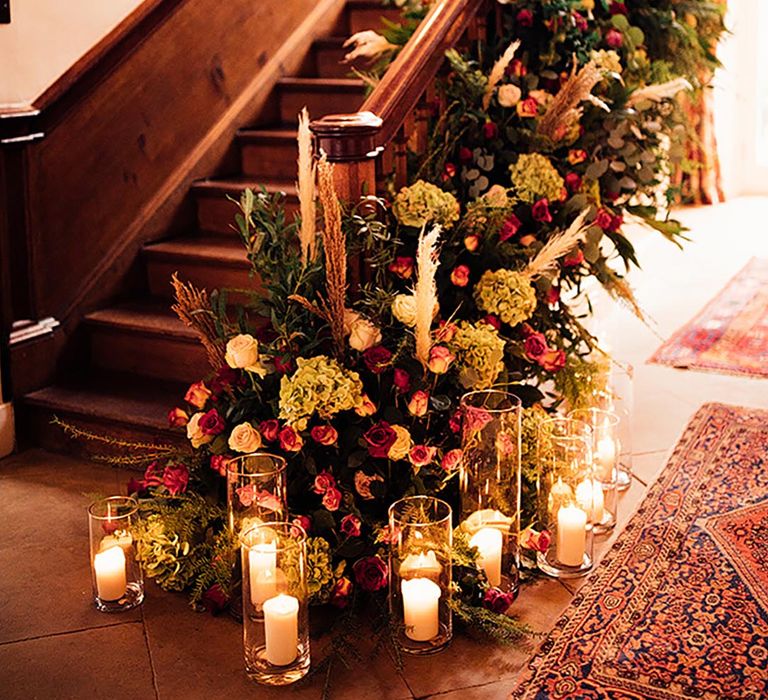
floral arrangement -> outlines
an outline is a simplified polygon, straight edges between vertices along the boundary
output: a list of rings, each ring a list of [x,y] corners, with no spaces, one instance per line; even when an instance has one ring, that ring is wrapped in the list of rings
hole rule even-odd
[[[190,386],[183,405],[169,412],[170,423],[186,431],[191,450],[182,455],[154,451],[143,479],[129,487],[142,498],[146,539],[140,553],[151,576],[168,589],[191,589],[193,601],[217,610],[226,605],[232,584],[222,497],[227,459],[261,449],[287,458],[290,514],[310,534],[310,584],[315,602],[351,607],[359,592],[374,594],[387,586],[387,507],[406,494],[431,494],[456,503],[461,459],[459,399],[467,390],[514,385],[523,400],[523,547],[547,549],[547,532],[536,532],[534,437],[538,421],[563,402],[575,407],[601,380],[607,363],[569,305],[591,277],[642,315],[624,275],[636,256],[625,231],[625,219],[640,220],[676,241],[682,228],[665,213],[670,194],[665,180],[681,131],[673,97],[695,79],[688,69],[713,59],[692,26],[671,21],[677,5],[710,14],[708,2],[660,3],[577,0],[525,0],[500,5],[491,40],[475,45],[470,53],[450,52],[426,154],[413,154],[411,184],[386,198],[366,197],[359,202],[339,203],[333,188],[332,165],[312,154],[306,113],[299,122],[299,178],[302,216],[286,218],[282,195],[245,191],[236,224],[261,287],[248,302],[231,305],[226,289],[207,293],[175,280],[178,316],[197,330],[210,358],[211,375]],[[475,562],[476,553],[458,533],[455,556],[456,611],[460,619],[505,639],[518,639],[523,630],[507,613],[512,599],[490,586]],[[416,17],[424,6],[418,2],[405,8]],[[369,36],[359,47],[385,45]],[[381,51],[396,52],[395,36]],[[383,59],[377,48],[368,57]]]

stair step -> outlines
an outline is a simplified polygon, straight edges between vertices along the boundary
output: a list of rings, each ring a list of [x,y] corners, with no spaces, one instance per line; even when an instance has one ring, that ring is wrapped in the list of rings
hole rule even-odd
[[[243,244],[235,237],[192,237],[173,239],[145,246],[143,252],[146,262],[150,294],[167,299],[172,298],[171,275],[177,271],[181,279],[209,290],[226,288],[259,290],[258,282],[249,276],[250,267]]]
[[[195,332],[189,328],[172,312],[168,301],[150,300],[129,303],[92,312],[85,317],[85,323],[89,333],[91,353],[91,365],[106,370],[134,373],[140,375],[188,383],[193,382],[211,373],[206,354]]]
[[[382,18],[395,23],[400,23],[402,19],[402,14],[400,9],[396,7],[384,7],[381,0],[348,0],[345,7],[348,20],[348,30],[350,34],[366,30],[374,30],[380,33],[382,28]]]
[[[265,178],[270,177],[288,181],[297,177],[297,133],[295,128],[288,127],[271,129],[244,129],[238,132],[238,142],[240,149],[242,171],[246,176],[256,178]]]
[[[327,37],[315,40],[312,50],[315,74],[322,78],[347,78],[352,77],[352,65],[341,62],[348,50],[343,47],[346,37]],[[358,68],[364,69],[364,65],[359,65]]]
[[[282,78],[277,85],[281,122],[295,124],[299,113],[305,105],[313,119],[330,114],[356,112],[363,103],[365,95],[365,85],[362,80],[345,78]]]
[[[196,199],[198,224],[201,231],[208,233],[217,233],[237,235],[235,217],[239,210],[237,203],[231,199],[239,200],[243,191],[248,188],[258,191],[263,187],[270,193],[284,192],[286,196],[285,200],[286,212],[291,213],[299,210],[295,183],[276,181],[273,174],[268,181],[261,181],[252,177],[224,179],[208,179],[195,182],[192,186],[192,191]],[[296,176],[295,158],[292,177]]]
[[[66,435],[59,427],[51,424],[51,418],[55,416],[78,427],[104,436],[156,443],[184,444],[185,436],[183,429],[170,429],[167,422],[168,411],[176,405],[182,405],[186,386],[132,375],[93,372],[86,377],[47,387],[26,395],[20,403],[22,442],[30,442],[54,451],[87,451],[93,454],[130,454],[134,450],[97,443],[84,444],[82,440],[75,440]]]

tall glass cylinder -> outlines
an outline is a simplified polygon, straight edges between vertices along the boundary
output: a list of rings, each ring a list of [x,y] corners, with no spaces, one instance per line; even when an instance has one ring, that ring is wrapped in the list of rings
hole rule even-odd
[[[591,430],[584,422],[561,417],[544,420],[539,427],[538,436],[539,494],[538,521],[550,534],[550,544],[546,552],[537,552],[537,562],[540,569],[549,575],[561,578],[570,578],[585,575],[593,566],[594,523],[602,515],[599,510],[602,491],[599,484],[594,484],[591,454]]]
[[[494,390],[469,392],[461,399],[462,425],[462,464],[460,474],[461,512],[461,527],[470,539],[470,544],[478,548],[478,563],[484,571],[490,585],[508,592],[516,592],[519,582],[520,499],[521,481],[521,422],[522,408],[520,399],[509,392]]]
[[[599,392],[595,398],[595,407],[615,413],[619,420],[617,432],[620,445],[617,470],[617,487],[620,492],[628,489],[631,483],[633,447],[632,439],[634,410],[634,367],[630,364],[619,364],[614,362],[611,366],[605,391]]]
[[[306,535],[302,528],[288,522],[272,522],[254,525],[240,534],[241,563],[243,574],[243,623],[245,668],[250,678],[264,685],[285,685],[295,682],[306,675],[310,666],[310,652],[308,612],[309,600],[307,581]]]
[[[410,496],[397,501],[389,507],[389,525],[392,535],[389,560],[389,603],[391,618],[401,627],[397,637],[403,651],[414,654],[430,654],[442,650],[450,643],[452,636],[452,615],[450,606],[452,567],[452,509],[443,501],[429,496]]]
[[[96,609],[105,612],[118,612],[134,608],[143,602],[144,588],[142,571],[136,557],[133,529],[138,517],[138,502],[131,497],[115,496],[95,501],[88,508],[92,581]]]
[[[234,536],[253,525],[267,522],[287,520],[287,501],[286,460],[279,456],[261,452],[242,455],[230,460],[227,465],[227,502],[229,526]]]
[[[594,497],[594,529],[597,534],[608,532],[615,527],[617,518],[618,498],[617,484],[619,459],[621,448],[619,437],[619,416],[610,411],[593,408],[570,411],[568,417],[585,423],[591,427],[592,441],[591,445],[593,469],[592,482],[589,486],[581,486],[582,501],[586,501]],[[591,491],[598,485],[602,492],[602,499]],[[581,494],[577,493],[577,501]]]

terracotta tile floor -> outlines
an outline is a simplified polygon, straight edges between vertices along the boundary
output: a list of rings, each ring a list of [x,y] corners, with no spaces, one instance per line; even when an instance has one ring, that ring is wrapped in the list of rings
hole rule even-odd
[[[100,615],[91,605],[87,553],[85,506],[88,493],[113,491],[125,481],[125,475],[108,468],[35,450],[0,461],[0,696],[6,700],[41,698],[185,699],[237,697],[319,699],[321,680],[293,690],[271,691],[250,684],[242,671],[241,632],[235,621],[193,613],[182,596],[164,593],[150,583],[144,609],[120,616]],[[597,291],[593,298],[597,311],[593,327],[608,343],[617,359],[634,364],[636,406],[634,444],[634,480],[630,490],[621,496],[618,531],[598,541],[599,554],[610,546],[654,479],[691,415],[705,401],[768,407],[768,381],[685,371],[644,363],[664,337],[688,320],[753,256],[768,256],[768,199],[751,198],[711,208],[684,210],[678,214],[690,228],[691,241],[682,253],[657,234],[640,231],[635,239],[639,258],[646,270],[634,272],[633,283],[640,303],[654,321],[650,329]],[[505,698],[530,651],[497,647],[458,635],[449,649],[438,657],[407,659],[403,676],[399,677],[386,657],[352,670],[340,669],[333,686],[332,698],[391,700],[411,698],[442,698],[446,700],[493,700]],[[580,583],[541,579],[525,588],[516,605],[517,613],[536,630],[548,631]]]

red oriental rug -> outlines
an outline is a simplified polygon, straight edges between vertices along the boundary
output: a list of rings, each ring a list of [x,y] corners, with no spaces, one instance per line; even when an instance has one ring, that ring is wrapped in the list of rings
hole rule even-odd
[[[649,361],[684,368],[714,371],[759,377],[768,377],[768,259],[753,258],[697,316],[677,332],[658,349]]]
[[[607,700],[700,698],[707,700],[765,700],[768,696],[768,411],[707,404],[693,418],[663,471],[618,540],[568,608],[525,671],[511,697],[518,700],[575,699]]]

